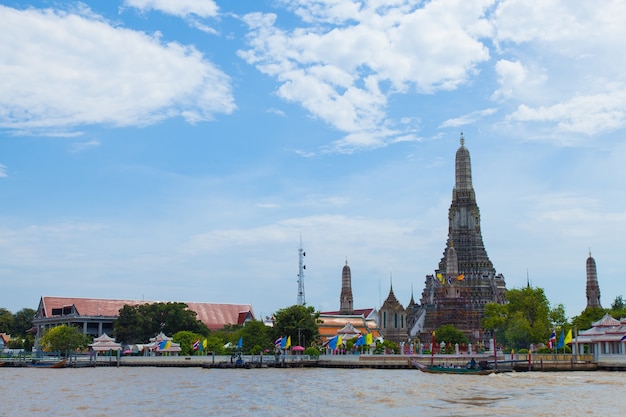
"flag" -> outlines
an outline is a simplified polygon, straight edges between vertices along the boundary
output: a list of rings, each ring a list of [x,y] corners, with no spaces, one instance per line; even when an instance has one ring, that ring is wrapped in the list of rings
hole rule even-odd
[[[626,333],[620,340],[620,342],[625,341],[626,341]]]
[[[565,345],[573,343],[572,342],[572,330],[570,329],[565,337],[564,342]]]
[[[557,345],[557,349],[565,347],[564,346],[564,337],[565,339],[564,330],[563,328],[560,336],[559,341]]]
[[[159,351],[160,350],[162,350],[166,349],[167,341],[163,340],[165,341],[160,342],[158,346]]]
[[[556,342],[556,334],[554,330],[551,334],[551,335],[548,342],[548,347],[551,349],[553,349]]]
[[[457,280],[460,281],[466,280],[465,279],[465,275],[463,274],[461,274],[457,276]]]
[[[242,337],[240,337],[237,345],[237,348],[240,349],[242,348]]]
[[[291,346],[291,337],[289,336],[288,335],[285,348],[290,348]]]
[[[281,349],[285,349],[287,346],[286,347],[287,342],[287,338],[283,336],[284,337],[281,337],[280,347]]]
[[[366,335],[366,339],[365,343],[368,347],[369,346],[373,343],[373,337],[371,333],[369,333]]]
[[[342,335],[339,335],[338,338],[337,344],[340,345],[342,345],[343,341],[342,339]]]
[[[444,284],[444,279],[442,274],[441,273],[437,273],[436,276],[438,280],[439,280],[442,285]]]
[[[452,285],[452,277],[450,276],[448,276],[447,279],[448,284],[451,285]]]
[[[192,348],[195,352],[195,350],[199,350],[200,348],[200,341],[199,339],[195,341],[192,345]]]
[[[335,336],[329,340],[328,347],[333,350],[336,349],[337,345],[338,336]]]
[[[204,339],[202,343],[201,350],[206,349],[207,347],[207,339]]]
[[[365,338],[361,334],[357,339],[355,343],[354,344],[355,347],[359,347],[365,345]]]
[[[275,346],[281,345],[282,343],[283,338],[282,336],[280,337],[274,342]]]

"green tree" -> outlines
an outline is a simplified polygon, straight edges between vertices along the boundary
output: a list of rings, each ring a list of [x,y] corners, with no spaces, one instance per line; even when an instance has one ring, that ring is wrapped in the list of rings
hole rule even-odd
[[[199,340],[201,344],[205,336],[189,331],[180,331],[175,333],[172,338],[175,343],[179,343],[181,348],[180,354],[184,356],[196,354],[200,350],[196,351],[193,348],[194,341]]]
[[[314,308],[310,306],[294,305],[284,309],[280,309],[275,315],[275,321],[274,326],[275,336],[280,336],[291,337],[292,346],[297,344],[306,345],[316,341],[319,337],[319,330],[318,326],[319,312],[315,312]]]
[[[458,344],[460,345],[469,343],[467,336],[463,332],[459,330],[452,324],[447,324],[441,326],[435,330],[435,342],[438,343],[444,342],[453,345]]]
[[[273,349],[272,335],[269,328],[261,321],[249,321],[238,331],[238,335],[242,338],[242,351],[245,353],[258,354],[264,351],[268,351]]]
[[[33,320],[37,311],[29,308],[24,308],[14,314],[12,333],[13,336],[25,338],[27,334],[27,331],[33,327]]]
[[[12,313],[8,310],[4,308],[0,308],[0,333],[4,333],[11,334],[13,327],[14,321],[14,317]]]
[[[113,333],[117,340],[129,344],[146,342],[151,338],[162,332],[168,335],[172,335],[180,331],[188,331],[197,333],[207,337],[209,330],[203,323],[196,319],[196,312],[188,309],[186,304],[173,302],[167,303],[159,303],[145,304],[134,306],[125,305],[119,312],[119,316],[114,325],[114,329]]]
[[[82,334],[76,327],[64,325],[49,328],[49,330],[39,339],[39,347],[45,351],[57,351],[64,355],[76,350],[86,348],[90,342],[90,338],[87,336]]]
[[[508,304],[500,307],[492,304],[487,304],[482,324],[485,329],[495,330],[498,341],[503,343],[507,346],[517,349],[528,348],[531,343],[538,343],[545,342],[549,336],[551,330],[550,313],[550,306],[542,288],[525,287],[520,289],[511,289],[507,291],[506,296]],[[553,310],[553,319],[560,319],[560,306]]]
[[[615,299],[611,305],[610,313],[614,318],[619,319],[625,317],[626,317],[626,305],[624,302],[623,297],[620,295],[615,298]]]

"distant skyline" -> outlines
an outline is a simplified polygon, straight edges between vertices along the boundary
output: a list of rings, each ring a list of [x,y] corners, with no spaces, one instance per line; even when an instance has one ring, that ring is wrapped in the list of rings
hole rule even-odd
[[[306,303],[322,311],[338,310],[344,261],[351,267],[354,309],[380,307],[391,287],[401,304],[420,299],[425,277],[436,269],[445,248],[454,173],[454,158],[462,131],[471,156],[473,181],[487,254],[510,289],[531,285],[543,288],[553,306],[563,303],[570,318],[585,309],[586,261],[589,252],[595,258],[603,308],[626,291],[621,278],[621,242],[626,233],[626,82],[624,50],[626,3],[608,0],[595,5],[556,0],[531,5],[523,1],[296,0],[232,1],[194,0],[140,0],[64,2],[0,1],[0,306],[15,312],[23,307],[36,308],[41,296],[49,296],[251,304],[258,318],[297,303],[299,237],[307,254],[304,282]]]

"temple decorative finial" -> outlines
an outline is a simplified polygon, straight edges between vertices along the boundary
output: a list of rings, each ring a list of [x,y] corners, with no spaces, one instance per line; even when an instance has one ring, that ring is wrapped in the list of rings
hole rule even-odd
[[[465,141],[463,136],[463,132],[461,132],[460,135],[460,142],[461,146],[464,146],[464,141]]]

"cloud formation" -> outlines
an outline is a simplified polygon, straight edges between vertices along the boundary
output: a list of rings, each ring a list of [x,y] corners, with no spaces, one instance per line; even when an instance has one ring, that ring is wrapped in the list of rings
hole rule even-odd
[[[211,120],[216,113],[231,113],[235,108],[229,77],[210,62],[195,48],[174,42],[163,43],[158,34],[151,35],[115,26],[88,11],[82,13],[32,9],[20,10],[0,6],[0,37],[4,40],[0,45],[0,54],[8,64],[0,67],[0,128],[23,130],[50,129],[66,129],[88,124],[107,124],[116,126],[147,125],[167,118],[181,117],[190,123]]]

